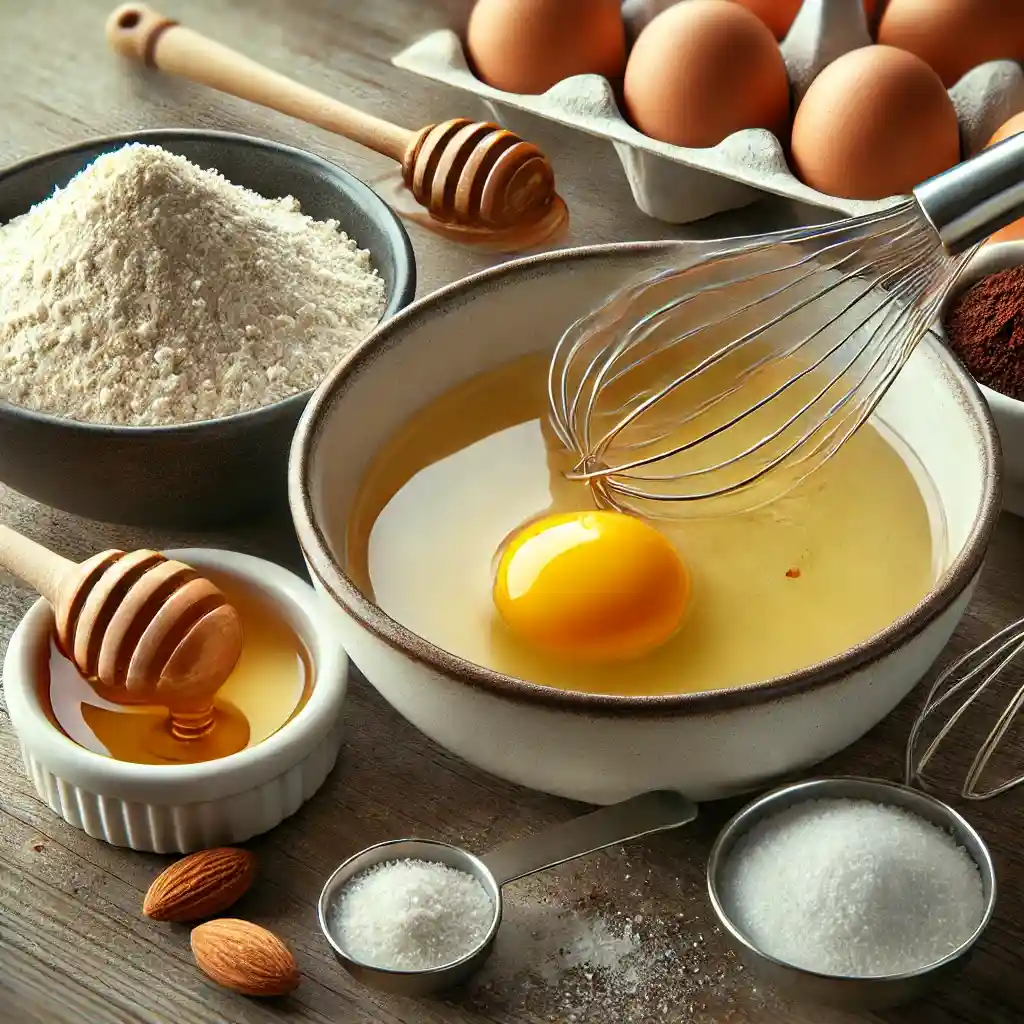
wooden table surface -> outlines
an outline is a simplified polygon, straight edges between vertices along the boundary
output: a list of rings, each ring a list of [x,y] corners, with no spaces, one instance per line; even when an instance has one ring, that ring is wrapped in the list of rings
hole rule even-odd
[[[1004,1022],[1024,1020],[1024,831],[1017,794],[965,810],[991,845],[1002,887],[995,919],[968,970],[958,982],[916,1005],[877,1015],[846,1015],[785,1005],[753,984],[729,955],[706,906],[702,876],[710,842],[735,804],[706,807],[698,824],[683,832],[607,853],[511,889],[506,942],[487,975],[446,1001],[390,998],[354,985],[332,960],[317,928],[314,905],[324,878],[341,859],[370,842],[416,833],[466,844],[478,851],[578,813],[580,807],[485,776],[426,741],[357,677],[347,707],[348,737],[341,760],[320,793],[293,818],[249,845],[260,858],[262,880],[237,908],[239,915],[272,927],[293,946],[305,979],[288,999],[259,1004],[216,988],[192,965],[185,928],[151,924],[140,916],[141,895],[168,859],[110,848],[65,825],[39,801],[23,772],[17,739],[0,703],[0,1020],[54,1024],[213,1024],[281,1021],[408,1024],[558,1020],[623,1024],[632,1021],[755,1022],[801,1024]],[[388,162],[330,135],[208,91],[126,67],[105,50],[105,0],[0,0],[0,165],[94,135],[140,128],[205,126],[254,134],[315,150],[371,181],[389,171]],[[169,14],[291,75],[373,112],[415,126],[471,109],[454,94],[390,67],[389,57],[425,31],[463,19],[470,0],[167,0]],[[615,154],[593,139],[536,137],[551,155],[574,215],[571,243],[724,233],[736,219],[681,229],[651,221],[635,209]],[[300,569],[290,523],[260,522],[224,535],[166,535],[102,526],[39,505],[0,487],[0,518],[74,559],[106,546],[168,546],[195,543],[247,550]],[[961,651],[1024,612],[1024,522],[1003,516],[981,586],[950,648]],[[890,719],[823,769],[900,778],[904,738],[921,697],[919,690]],[[488,257],[461,250],[414,229],[422,293],[488,264]],[[563,906],[591,937],[605,935],[605,967],[573,966],[572,954],[557,957]],[[0,650],[34,597],[24,586],[0,582]],[[771,200],[745,212],[741,223],[763,227],[795,223],[810,212]],[[967,727],[950,764],[978,741],[977,727]],[[623,964],[618,961],[628,928],[633,951]]]

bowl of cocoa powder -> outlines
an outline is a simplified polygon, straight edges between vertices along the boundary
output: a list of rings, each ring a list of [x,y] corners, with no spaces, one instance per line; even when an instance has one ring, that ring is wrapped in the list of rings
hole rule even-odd
[[[946,341],[976,381],[989,406],[998,429],[1003,453],[1004,478],[1003,503],[1005,511],[1024,516],[1024,240],[984,245],[968,265],[954,291],[946,301],[941,316],[942,330]]]

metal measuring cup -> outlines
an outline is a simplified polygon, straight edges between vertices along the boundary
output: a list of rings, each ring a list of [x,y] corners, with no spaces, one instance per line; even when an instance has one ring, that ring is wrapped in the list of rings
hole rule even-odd
[[[992,918],[996,896],[996,878],[993,863],[985,843],[971,825],[952,808],[928,794],[881,779],[839,776],[807,780],[789,784],[759,797],[738,812],[721,831],[708,858],[707,882],[710,901],[727,940],[750,971],[790,999],[853,1011],[877,1011],[916,1000],[961,971]],[[965,849],[977,866],[982,881],[984,912],[974,933],[942,959],[903,974],[860,977],[822,974],[781,961],[759,948],[732,919],[729,882],[730,858],[742,839],[757,826],[784,811],[802,803],[822,799],[854,799],[902,808],[939,827]]]
[[[493,946],[502,919],[502,885],[588,854],[653,833],[678,827],[693,821],[698,813],[697,805],[675,791],[652,791],[563,823],[542,832],[505,845],[478,857],[459,847],[442,842],[413,839],[392,840],[369,847],[349,858],[329,877],[321,893],[318,908],[319,924],[338,961],[357,981],[377,989],[408,996],[422,996],[458,985],[483,965]],[[478,946],[455,961],[424,970],[406,971],[382,968],[356,960],[345,951],[328,925],[329,912],[345,886],[357,875],[378,863],[406,859],[436,861],[465,872],[479,880],[491,899],[493,914],[487,933]]]

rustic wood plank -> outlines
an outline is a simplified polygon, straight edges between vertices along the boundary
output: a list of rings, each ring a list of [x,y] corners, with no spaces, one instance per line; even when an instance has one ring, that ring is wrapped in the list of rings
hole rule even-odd
[[[744,977],[716,932],[703,893],[703,866],[716,831],[737,803],[706,808],[693,828],[626,849],[613,850],[510,888],[509,921],[514,924],[540,899],[636,924],[647,966],[668,953],[680,964],[626,997],[577,972],[553,986],[498,974],[444,1000],[398,1000],[355,986],[333,962],[316,926],[315,903],[324,877],[341,859],[368,843],[412,832],[459,842],[479,852],[580,810],[566,801],[520,789],[476,771],[422,738],[357,677],[347,711],[347,740],[340,764],[315,799],[276,831],[253,842],[263,879],[238,907],[239,914],[275,929],[296,949],[304,983],[289,999],[258,1003],[217,989],[192,966],[185,929],[147,922],[140,915],[142,893],[168,859],[109,848],[68,827],[39,802],[23,772],[18,745],[0,701],[0,1020],[54,1024],[254,1024],[272,1021],[360,1024],[508,1024],[554,1020],[729,1022],[733,1024],[999,1024],[1024,1019],[1024,897],[1016,883],[1024,869],[1024,829],[1018,796],[966,809],[993,848],[1003,885],[997,917],[961,982],[914,1006],[880,1015],[845,1015],[785,1006]],[[226,97],[126,66],[107,52],[101,34],[107,3],[0,0],[1,164],[94,135],[145,127],[213,127],[269,137],[318,152],[371,181],[391,172],[388,162],[338,138]],[[333,0],[167,0],[167,13],[307,82],[412,127],[467,110],[464,99],[391,68],[387,58],[422,32],[462,19],[472,0],[393,0],[345,5]],[[107,546],[225,546],[258,554],[302,570],[289,523],[279,518],[219,535],[158,534],[91,523],[44,507],[0,487],[0,519],[75,558]],[[685,233],[639,214],[613,154],[595,140],[541,132],[536,139],[550,153],[575,216],[570,243],[672,237]],[[1024,610],[1024,521],[1003,518],[981,587],[948,652],[962,651]],[[902,745],[920,693],[858,744],[822,769],[901,778]],[[457,249],[414,227],[421,293],[494,262],[482,253]],[[0,652],[34,595],[5,578],[0,581]],[[781,226],[808,214],[787,203],[766,202],[754,213],[762,227]],[[689,236],[723,232],[747,221],[728,218],[687,228]]]

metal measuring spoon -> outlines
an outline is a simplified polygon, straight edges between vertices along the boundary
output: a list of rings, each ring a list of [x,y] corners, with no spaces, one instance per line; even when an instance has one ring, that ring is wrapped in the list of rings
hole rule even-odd
[[[457,985],[482,966],[493,946],[502,918],[502,885],[619,843],[684,825],[697,818],[698,806],[675,791],[653,791],[601,809],[517,841],[511,842],[479,857],[459,847],[442,842],[411,839],[394,840],[374,845],[347,859],[328,879],[319,898],[318,915],[320,926],[338,961],[357,980],[376,989],[409,996],[421,996]],[[343,889],[355,876],[377,864],[406,859],[436,861],[465,872],[477,879],[490,896],[494,914],[487,933],[479,945],[457,960],[431,969],[408,971],[381,968],[354,959],[346,952],[328,926],[328,917]]]

